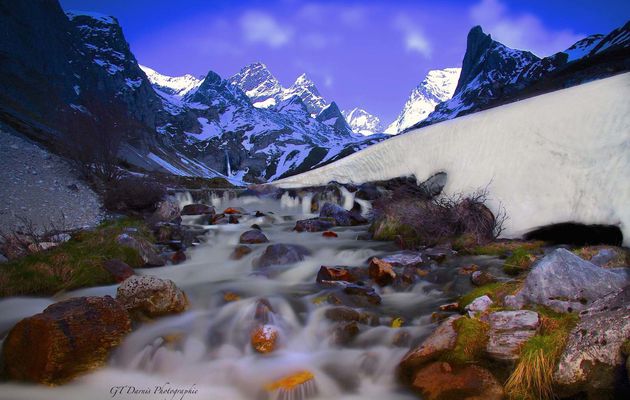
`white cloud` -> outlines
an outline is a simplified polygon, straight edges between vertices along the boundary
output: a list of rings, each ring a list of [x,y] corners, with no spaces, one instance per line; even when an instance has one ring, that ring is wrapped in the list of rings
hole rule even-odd
[[[260,43],[265,44],[271,47],[276,48],[286,45],[291,39],[293,32],[290,28],[279,24],[271,15],[261,12],[255,11],[251,11],[244,14],[240,19],[240,25],[242,30],[243,38],[250,43]]]
[[[524,13],[516,15],[510,13],[507,7],[498,0],[481,0],[479,3],[470,8],[470,17],[474,24],[481,25],[485,32],[491,34],[493,38],[511,47],[531,51],[540,56],[546,56],[565,49],[587,35],[574,32],[570,30],[554,30],[549,28],[535,15],[528,13]]]
[[[430,42],[419,27],[412,20],[405,16],[400,15],[394,19],[394,27],[402,33],[405,46],[408,52],[416,52],[420,54],[425,58],[430,59],[432,54],[432,46]]]

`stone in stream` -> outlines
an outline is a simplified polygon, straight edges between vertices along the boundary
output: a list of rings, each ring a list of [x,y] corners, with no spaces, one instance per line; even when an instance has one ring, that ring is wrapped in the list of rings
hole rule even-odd
[[[486,347],[486,353],[491,358],[502,361],[513,361],[519,358],[519,350],[524,343],[536,334],[540,321],[538,313],[528,310],[519,310],[515,311],[502,311],[494,312],[481,318],[489,324],[488,340]]]
[[[369,266],[368,271],[370,278],[374,280],[379,286],[385,286],[391,284],[396,278],[397,274],[393,269],[392,265],[379,259],[375,257],[371,259]]]
[[[190,204],[183,207],[181,211],[181,215],[215,215],[216,212],[214,207],[203,204]]]
[[[357,280],[357,276],[348,269],[343,267],[337,267],[321,266],[316,279],[317,283],[320,283],[328,281],[341,281],[354,282]]]
[[[112,275],[117,283],[123,282],[123,281],[136,273],[129,265],[122,261],[117,259],[111,259],[103,262],[102,267]]]
[[[237,260],[239,260],[248,254],[249,254],[253,251],[249,246],[243,245],[237,245],[234,250],[230,256],[230,259]]]
[[[382,263],[388,264],[393,267],[420,267],[426,261],[424,257],[422,252],[414,251],[403,251],[381,257],[374,257],[367,261],[370,262],[374,260],[378,260]]]
[[[486,295],[479,297],[475,299],[469,304],[465,308],[469,315],[469,316],[473,317],[477,313],[486,311],[494,302]]]
[[[369,307],[381,304],[381,298],[372,287],[355,284],[348,284],[344,282],[339,289],[332,293],[328,297],[328,301],[330,304],[341,305],[345,305],[351,307]]]
[[[424,367],[417,372],[413,378],[411,385],[413,389],[421,394],[424,400],[462,399],[479,400],[500,400],[504,398],[504,394],[502,386],[494,376],[486,369],[476,365],[455,366],[445,362],[435,362]]]
[[[275,244],[267,246],[263,254],[259,259],[255,261],[255,267],[260,268],[264,268],[276,265],[284,265],[298,262],[304,260],[305,255],[310,255],[310,251],[303,246],[290,244]]]
[[[117,243],[122,246],[131,248],[137,251],[144,263],[144,266],[151,267],[163,266],[167,263],[164,258],[160,256],[154,245],[145,239],[141,238],[137,238],[126,233],[122,233],[116,239]]]
[[[149,219],[149,221],[153,224],[161,222],[173,222],[177,223],[181,222],[181,215],[179,205],[175,202],[171,200],[165,200],[158,203],[155,211]]]
[[[345,210],[344,208],[336,204],[327,202],[321,207],[320,212],[320,218],[332,218],[337,226],[346,226],[359,225],[367,223],[367,220],[361,216],[359,212],[354,211],[354,212]]]
[[[329,320],[335,322],[349,322],[353,321],[372,326],[378,325],[379,321],[378,316],[372,313],[364,311],[359,311],[349,307],[342,307],[333,307],[326,309],[324,316]]]
[[[279,330],[275,326],[271,325],[261,325],[253,330],[251,334],[251,344],[253,349],[259,353],[265,354],[271,352],[276,349],[277,340],[279,336]]]
[[[131,323],[128,313],[119,303],[109,296],[103,297],[84,297],[74,298],[50,305],[42,313],[23,319],[12,328],[4,342],[2,350],[2,359],[7,377],[11,379],[34,382],[51,385],[65,383],[78,375],[104,365],[112,349],[117,346],[131,329]]]
[[[135,317],[142,318],[147,317],[151,318],[169,314],[184,312],[188,305],[188,300],[184,292],[179,289],[173,281],[152,276],[139,276],[135,275],[125,280],[118,288],[116,299]]]
[[[471,275],[471,282],[476,286],[483,286],[488,284],[497,282],[497,279],[491,274],[485,271],[474,271]]]
[[[231,215],[232,214],[239,214],[241,215],[246,213],[246,212],[243,208],[237,207],[227,207],[223,212],[223,214]]]
[[[302,220],[297,221],[294,230],[298,232],[317,232],[326,231],[335,226],[335,225],[331,220],[325,219],[315,218],[310,219]]]
[[[344,346],[350,344],[355,337],[359,334],[361,330],[358,323],[355,321],[351,321],[349,322],[339,322],[334,324],[331,337],[331,342],[336,345]]]
[[[178,264],[183,262],[186,261],[187,257],[184,251],[182,250],[178,250],[173,253],[170,257],[170,261],[174,264]]]
[[[322,234],[322,236],[330,238],[334,238],[338,237],[338,234],[332,231],[324,231]]]
[[[457,333],[453,323],[462,317],[458,315],[452,316],[443,321],[434,332],[417,347],[409,351],[404,357],[399,365],[399,371],[402,378],[407,381],[412,378],[418,368],[428,362],[436,359],[445,352],[454,349],[457,338]]]
[[[259,230],[255,229],[250,230],[242,233],[239,239],[239,243],[244,244],[257,244],[269,242],[268,238]]]
[[[580,313],[580,321],[571,332],[566,346],[554,373],[554,383],[558,389],[558,394],[562,396],[576,396],[585,395],[589,398],[623,398],[624,389],[626,396],[630,389],[624,369],[625,357],[621,348],[630,338],[630,285],[625,288],[598,299],[586,310]],[[630,367],[625,363],[625,370]]]
[[[587,308],[596,300],[610,293],[620,289],[630,284],[630,276],[627,269],[605,269],[581,258],[565,249],[560,248],[555,250],[534,264],[533,268],[526,278],[523,288],[514,296],[506,296],[505,303],[508,307],[521,308],[526,304],[539,304],[547,306],[559,312],[581,311]]]

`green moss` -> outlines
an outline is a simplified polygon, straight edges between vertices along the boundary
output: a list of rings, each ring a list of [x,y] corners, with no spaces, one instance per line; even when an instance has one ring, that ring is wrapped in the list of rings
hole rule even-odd
[[[462,317],[455,321],[453,325],[458,335],[454,349],[449,351],[442,355],[442,360],[457,364],[462,364],[478,362],[482,355],[487,342],[487,337],[488,325],[480,320],[475,318]]]
[[[151,231],[140,221],[128,219],[121,219],[107,222],[94,229],[78,232],[73,235],[72,239],[50,250],[38,252],[4,264],[0,270],[0,297],[19,295],[50,295],[63,290],[70,290],[83,287],[115,283],[113,277],[102,266],[103,262],[110,259],[119,259],[134,268],[142,266],[143,262],[136,250],[121,246],[116,241],[116,237],[127,228],[137,228],[133,235],[152,241]]]
[[[472,255],[491,255],[503,257],[507,257],[514,252],[521,252],[534,253],[539,252],[544,244],[544,242],[536,241],[524,242],[526,241],[520,241],[500,240],[498,241],[492,242],[485,245],[466,248],[460,250]]]
[[[413,239],[417,236],[415,230],[410,225],[403,224],[392,218],[381,218],[373,223],[370,229],[374,236],[373,235],[374,240],[394,241],[398,235],[408,240]]]
[[[516,292],[520,288],[521,283],[517,281],[512,281],[508,282],[498,282],[489,284],[475,288],[471,291],[465,294],[458,299],[459,308],[462,310],[474,300],[479,297],[486,295],[492,299],[496,303],[500,303],[505,296]]]
[[[553,373],[566,344],[568,336],[579,320],[578,316],[573,313],[558,313],[543,306],[536,309],[541,318],[541,326],[538,334],[529,339],[521,348],[518,364],[506,382],[506,392],[510,398],[526,400],[541,399],[551,399],[555,397],[553,391]]]
[[[524,248],[516,248],[512,253],[505,261],[503,266],[503,270],[506,274],[514,276],[519,274],[527,270],[532,264],[535,260],[535,256],[531,254],[531,251]]]

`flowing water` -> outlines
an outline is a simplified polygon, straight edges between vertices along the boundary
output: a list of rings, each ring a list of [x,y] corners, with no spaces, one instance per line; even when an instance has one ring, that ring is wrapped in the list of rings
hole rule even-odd
[[[366,227],[335,228],[339,238],[325,238],[319,233],[297,233],[292,230],[296,220],[311,217],[311,196],[291,197],[286,194],[279,200],[250,197],[237,198],[226,192],[210,194],[205,201],[221,210],[228,206],[245,208],[251,214],[260,209],[266,217],[243,216],[239,224],[206,226],[209,230],[203,243],[188,251],[188,261],[178,265],[136,270],[140,274],[149,274],[172,280],[187,293],[192,305],[187,312],[148,323],[133,331],[116,351],[106,367],[77,379],[70,384],[55,388],[46,388],[30,385],[0,384],[0,398],[5,399],[197,399],[404,399],[416,397],[398,385],[395,378],[395,366],[410,347],[409,341],[402,347],[395,343],[404,334],[416,342],[431,331],[430,315],[439,305],[452,299],[442,291],[451,286],[423,281],[403,291],[377,287],[383,303],[372,310],[379,315],[379,326],[363,326],[359,335],[346,345],[336,343],[333,323],[323,316],[330,306],[324,300],[330,289],[314,282],[321,265],[366,266],[368,257],[395,251],[393,244],[355,239]],[[238,261],[229,258],[241,234],[257,223],[272,243],[300,244],[310,250],[311,255],[296,264],[273,269],[271,275],[260,275],[251,263],[262,254],[267,244],[251,245],[255,250]],[[38,312],[54,301],[81,295],[115,295],[116,285],[79,290],[54,299],[7,299],[0,302],[0,330],[5,331],[19,319]],[[250,345],[250,334],[257,323],[256,314],[261,299],[272,307],[265,319],[279,331],[277,350],[265,355],[257,354]],[[293,389],[283,389],[282,383],[274,387],[269,384],[296,373],[306,382]],[[189,394],[155,394],[156,387],[190,389]],[[353,205],[352,194],[345,192],[339,202],[349,208]],[[391,327],[391,320],[401,316],[406,323],[400,328]],[[182,205],[193,202],[189,193],[177,197]],[[193,223],[196,217],[184,217],[184,223]]]

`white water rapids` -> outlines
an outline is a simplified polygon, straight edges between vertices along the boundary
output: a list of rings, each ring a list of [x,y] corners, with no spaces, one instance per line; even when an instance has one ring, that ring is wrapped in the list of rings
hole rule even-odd
[[[183,395],[183,399],[302,399],[305,393],[294,391],[284,396],[264,390],[266,384],[298,371],[309,371],[314,377],[308,398],[327,399],[409,399],[417,397],[396,384],[395,367],[410,347],[397,347],[393,342],[397,334],[405,330],[416,342],[431,331],[430,314],[442,303],[451,299],[442,293],[441,286],[423,281],[402,292],[387,288],[379,290],[383,303],[375,309],[381,320],[380,326],[367,327],[348,345],[341,346],[332,340],[333,324],[323,316],[329,306],[322,298],[325,289],[315,283],[317,273],[321,265],[366,266],[368,257],[394,251],[392,243],[355,240],[368,227],[336,228],[339,238],[324,238],[321,233],[297,233],[292,230],[296,220],[314,216],[310,213],[311,194],[296,199],[286,195],[279,201],[252,197],[234,198],[227,193],[223,196],[213,195],[206,200],[220,211],[227,207],[242,207],[252,214],[257,210],[267,213],[267,217],[244,216],[238,224],[208,226],[207,242],[187,251],[188,261],[178,265],[136,270],[140,274],[149,274],[172,280],[187,293],[191,303],[190,309],[179,315],[161,318],[136,328],[116,350],[106,367],[80,377],[69,384],[55,388],[7,383],[0,384],[0,399],[20,400],[55,399],[181,399],[181,396],[154,394],[156,387],[194,388],[196,393]],[[251,245],[254,251],[238,261],[229,259],[240,234],[257,223],[272,243],[300,244],[312,252],[304,261],[279,269],[270,278],[256,274],[251,262],[261,255],[268,244]],[[37,313],[54,301],[76,296],[115,294],[117,285],[78,290],[54,299],[11,298],[0,301],[0,329],[4,333],[21,318]],[[258,299],[266,298],[274,311],[269,318],[280,332],[278,349],[267,355],[256,354],[249,343]],[[147,390],[151,393],[117,393],[118,386],[134,386],[138,391]],[[402,328],[390,328],[391,319],[402,316],[406,323]],[[237,294],[240,300],[225,302],[225,293]],[[193,202],[189,194],[178,198],[182,204]],[[191,223],[196,217],[184,217],[184,223]],[[352,205],[352,199],[347,199],[341,204]]]

